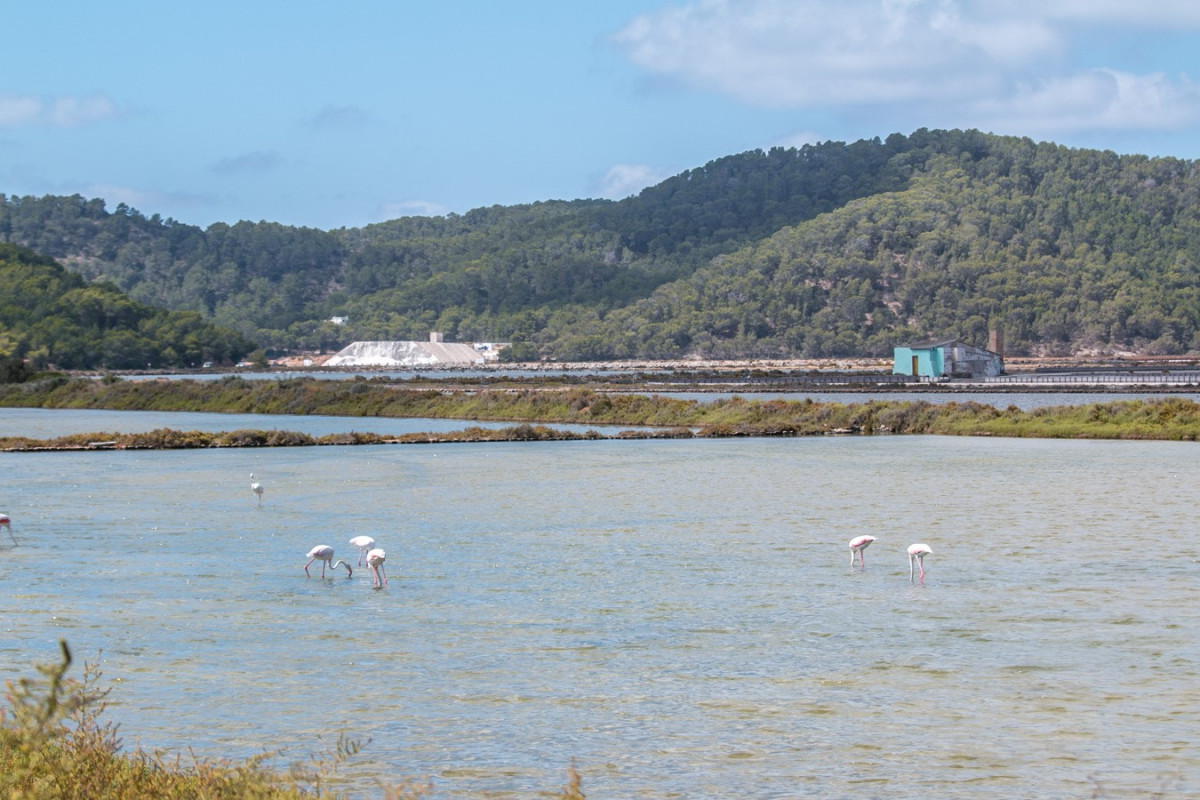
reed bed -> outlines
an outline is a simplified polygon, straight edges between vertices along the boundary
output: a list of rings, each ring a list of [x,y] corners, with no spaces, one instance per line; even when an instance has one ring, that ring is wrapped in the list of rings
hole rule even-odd
[[[473,428],[450,434],[411,434],[388,438],[367,434],[319,438],[285,432],[241,431],[213,434],[160,431],[137,435],[136,441],[118,435],[90,434],[54,446],[86,447],[91,442],[113,440],[124,447],[296,446],[322,444],[453,441],[535,441],[601,437],[598,433],[574,434],[538,427],[553,424],[631,426],[631,430],[610,438],[912,434],[969,435],[1050,438],[1139,439],[1195,441],[1200,434],[1200,405],[1186,398],[1133,399],[1085,405],[1054,406],[1025,411],[1012,406],[1002,409],[972,401],[937,403],[920,400],[826,403],[810,400],[754,400],[739,396],[705,402],[642,394],[607,393],[584,387],[410,389],[386,379],[332,381],[307,378],[250,381],[234,376],[211,382],[179,380],[137,381],[53,378],[34,383],[0,386],[0,406],[382,417],[420,417],[520,423],[498,431]],[[0,442],[0,447],[19,449],[51,445],[12,438]]]

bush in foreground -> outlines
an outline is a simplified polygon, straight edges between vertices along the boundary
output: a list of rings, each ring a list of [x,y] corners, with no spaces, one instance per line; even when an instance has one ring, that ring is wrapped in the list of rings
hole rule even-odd
[[[328,787],[336,769],[359,751],[359,743],[341,737],[335,752],[308,765],[294,765],[283,774],[264,767],[269,753],[239,762],[166,759],[161,754],[123,753],[115,724],[100,721],[108,691],[97,688],[100,673],[94,665],[86,664],[82,681],[65,677],[72,660],[66,641],[61,641],[61,662],[37,667],[41,677],[6,682],[8,711],[0,710],[0,797],[27,800],[157,800],[161,798],[219,800],[291,800],[346,797]],[[380,796],[389,800],[414,800],[431,796],[432,786],[407,781],[397,786],[380,786]],[[573,800],[583,800],[578,772],[569,769],[569,783],[557,797]]]

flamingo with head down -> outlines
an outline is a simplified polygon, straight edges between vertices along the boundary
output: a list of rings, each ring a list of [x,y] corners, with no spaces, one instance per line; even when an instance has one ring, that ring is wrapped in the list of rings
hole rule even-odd
[[[306,555],[311,559],[303,566],[307,577],[309,574],[308,567],[313,561],[320,560],[322,563],[322,573],[321,577],[325,578],[325,569],[327,565],[333,570],[340,566],[345,566],[348,573],[348,577],[352,577],[352,569],[349,564],[344,561],[339,559],[336,563],[332,563],[334,556],[334,548],[327,545],[318,545],[310,550]]]
[[[376,542],[372,537],[363,535],[353,537],[349,540],[349,544],[359,549],[359,555],[358,566],[362,566],[364,557],[375,547]]]
[[[6,513],[0,512],[0,526],[4,527],[8,532],[13,541],[14,545],[16,545],[17,541],[14,534],[12,533],[10,517]]]
[[[874,542],[877,538],[869,535],[863,535],[853,538],[848,545],[851,553],[850,566],[853,567],[856,553],[858,555],[861,566],[865,567],[865,561],[863,558],[863,551]]]
[[[907,548],[910,565],[910,582],[913,582],[914,574],[914,564],[919,568],[920,572],[919,581],[923,583],[925,573],[923,567],[923,558],[932,553],[930,545],[922,543],[914,543]]]
[[[370,550],[367,556],[367,562],[373,574],[373,588],[380,588],[387,585],[387,577],[384,571],[384,562],[386,558],[386,554],[384,550],[380,548],[375,548]]]

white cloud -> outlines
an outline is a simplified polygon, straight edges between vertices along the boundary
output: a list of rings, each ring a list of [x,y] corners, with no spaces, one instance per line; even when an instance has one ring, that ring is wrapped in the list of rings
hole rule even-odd
[[[36,121],[42,110],[42,102],[34,97],[3,94],[0,98],[0,126],[7,127],[12,127],[25,124],[29,124]]]
[[[1200,96],[1186,76],[1138,75],[1107,65],[1090,65],[1085,69],[1068,67],[1074,40],[1082,28],[1119,35],[1129,28],[1200,29],[1200,4],[1169,1],[1155,5],[1114,0],[1019,1],[996,3],[989,0],[696,0],[638,16],[612,38],[615,45],[648,74],[693,89],[721,93],[749,105],[778,109],[825,107],[856,113],[880,109],[964,127],[1036,122],[1042,130],[1079,130],[1093,128],[1172,128],[1197,117]]]
[[[982,14],[999,6],[1008,16],[1035,16],[1050,20],[1096,24],[1116,23],[1144,28],[1176,31],[1182,28],[1200,28],[1200,6],[1192,0],[1156,0],[1152,4],[1141,0],[1053,0],[1009,0],[1002,5],[990,0],[975,0],[970,5],[975,6]]]
[[[376,210],[376,217],[377,221],[383,221],[412,216],[444,216],[450,213],[450,209],[436,202],[421,200],[411,200],[407,201],[381,203]]]
[[[0,94],[0,127],[14,127],[24,125],[40,125],[56,127],[77,127],[113,118],[120,113],[116,104],[104,94],[92,94],[78,97],[72,96],[62,96],[43,98],[31,95]]]
[[[957,66],[968,61],[987,62],[1024,58],[1054,50],[1054,36],[1037,24],[1013,21],[987,35],[951,5],[927,0],[842,3],[835,0],[710,0],[679,7],[671,7],[637,18],[614,38],[632,61],[649,72],[700,89],[715,90],[751,104],[768,107],[889,102],[917,99],[967,97],[994,81],[990,70],[962,70]]]
[[[994,128],[1018,126],[1024,130],[1048,133],[1098,127],[1115,129],[1172,130],[1200,121],[1200,88],[1187,81],[1173,82],[1161,75],[1140,76],[1111,70],[1095,70],[1048,81],[1037,85],[1021,86],[1010,96],[984,99],[975,105],[975,111]]]
[[[636,194],[646,187],[656,184],[672,176],[676,172],[646,165],[626,164],[618,164],[610,168],[596,186],[596,192],[600,198],[618,200]]]

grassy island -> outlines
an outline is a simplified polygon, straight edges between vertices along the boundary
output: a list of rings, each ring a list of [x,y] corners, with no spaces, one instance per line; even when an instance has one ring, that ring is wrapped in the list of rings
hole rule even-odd
[[[937,403],[921,400],[827,403],[810,400],[753,400],[740,396],[703,402],[646,394],[606,392],[587,387],[546,386],[409,388],[392,379],[321,380],[317,379],[247,380],[233,376],[210,382],[183,380],[130,381],[117,379],[53,378],[29,383],[0,386],[0,407],[76,408],[409,418],[413,417],[513,422],[515,426],[494,431],[473,426],[451,434],[411,434],[395,437],[356,433],[319,438],[281,431],[187,432],[163,430],[140,434],[82,434],[44,442],[18,437],[0,438],[0,448],[13,450],[47,448],[160,448],[402,443],[461,441],[538,441],[580,438],[625,438],[916,434],[1195,441],[1200,434],[1200,404],[1185,398],[1130,399],[1095,404],[1055,406],[1025,411],[1012,406],[1002,409],[972,401]],[[546,427],[553,424],[632,426],[614,437],[596,433],[574,434]]]

